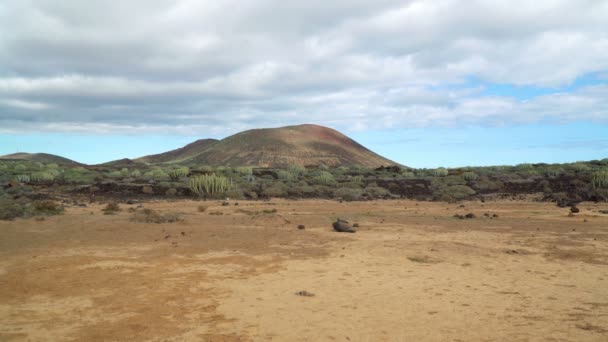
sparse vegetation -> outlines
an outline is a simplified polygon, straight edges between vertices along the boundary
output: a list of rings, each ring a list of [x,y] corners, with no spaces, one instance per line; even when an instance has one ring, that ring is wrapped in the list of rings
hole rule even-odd
[[[601,160],[563,164],[522,164],[514,166],[420,169],[397,167],[385,167],[374,169],[359,167],[336,167],[322,166],[306,168],[296,164],[281,168],[258,168],[247,166],[228,167],[197,165],[188,166],[146,165],[94,167],[77,165],[70,166],[39,162],[3,160],[0,164],[0,181],[13,186],[26,184],[35,187],[78,192],[80,187],[98,195],[127,193],[133,195],[180,198],[193,195],[206,198],[263,199],[272,197],[285,198],[331,198],[349,201],[382,198],[410,198],[451,202],[503,193],[514,194],[542,193],[545,200],[554,201],[563,206],[585,200],[608,201],[608,160]]]
[[[181,216],[177,213],[166,213],[162,214],[157,211],[153,209],[147,208],[142,208],[144,209],[137,210],[132,214],[131,220],[135,222],[146,223],[158,223],[156,224],[165,223],[170,223],[177,222],[182,220]]]

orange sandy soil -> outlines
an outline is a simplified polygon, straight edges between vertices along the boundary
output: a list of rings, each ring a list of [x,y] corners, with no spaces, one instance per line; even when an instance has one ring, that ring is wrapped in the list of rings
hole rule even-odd
[[[352,203],[318,200],[264,202],[240,201],[239,205],[221,206],[219,202],[155,202],[142,204],[163,213],[179,212],[185,220],[177,223],[153,224],[132,222],[128,204],[117,215],[103,215],[101,205],[67,208],[65,214],[40,221],[33,219],[0,222],[0,341],[445,341],[608,341],[608,216],[597,211],[608,208],[608,204],[582,203],[577,217],[567,217],[568,210],[546,203],[512,201],[454,204],[407,201],[381,201]],[[331,223],[337,216],[362,225],[356,234],[332,232]],[[475,213],[478,218],[462,220],[452,217],[455,213]],[[201,203],[210,207],[203,213],[196,210]],[[308,291],[315,296],[297,296],[298,291]],[[306,230],[297,230],[297,224],[306,224]],[[276,207],[277,213],[260,213]],[[486,212],[499,218],[484,217]]]

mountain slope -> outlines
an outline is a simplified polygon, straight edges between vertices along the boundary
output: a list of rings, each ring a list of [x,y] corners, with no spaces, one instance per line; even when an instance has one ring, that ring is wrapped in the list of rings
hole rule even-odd
[[[210,146],[219,140],[213,139],[200,139],[183,147],[163,153],[145,156],[133,160],[137,162],[148,163],[148,164],[163,163],[178,162],[195,156],[202,152]]]
[[[20,152],[1,156],[0,155],[0,159],[17,160],[23,160],[34,161],[44,163],[53,163],[65,165],[82,165],[77,162],[70,159],[55,155],[51,154],[41,153],[26,153]]]
[[[357,165],[369,167],[377,167],[383,165],[397,165],[397,163],[382,157],[337,131],[326,127],[308,124],[303,125],[264,129],[255,129],[242,132],[213,143],[196,156],[183,162],[187,164],[214,165],[228,165],[237,166],[244,165],[268,167],[279,167],[294,164],[307,166],[314,165],[338,166],[345,165]]]

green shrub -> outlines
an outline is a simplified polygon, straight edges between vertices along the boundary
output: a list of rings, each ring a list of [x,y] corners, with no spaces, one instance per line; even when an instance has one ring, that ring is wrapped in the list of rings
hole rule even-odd
[[[306,168],[303,166],[295,164],[287,166],[287,170],[288,172],[297,177],[297,176],[304,175],[306,172]]]
[[[390,194],[390,192],[386,189],[378,186],[374,184],[369,184],[365,189],[365,193],[367,193],[369,197],[374,198],[381,198],[386,196]]]
[[[547,177],[554,178],[559,176],[563,173],[563,169],[559,168],[550,168],[546,170],[544,172]]]
[[[476,194],[476,191],[469,187],[464,185],[453,185],[442,189],[435,194],[434,194],[437,199],[442,200],[450,201],[455,200],[462,200],[470,197],[471,196]]]
[[[472,172],[468,171],[470,172],[465,172],[462,174],[462,178],[467,181],[470,182],[472,182],[478,179],[478,175],[476,173]]]
[[[224,176],[220,176],[213,174],[203,175],[195,177],[190,179],[189,184],[191,190],[196,194],[206,196],[214,196],[223,194],[227,192],[233,188],[233,184],[231,180],[230,180]]]
[[[248,176],[253,174],[253,169],[252,167],[248,167],[245,166],[241,167],[237,167],[235,170],[237,173],[243,176]]]
[[[330,185],[334,183],[335,183],[335,181],[334,176],[330,173],[326,171],[320,171],[316,177],[314,177],[314,180],[316,184],[326,185]]]
[[[443,177],[447,176],[449,172],[448,171],[447,169],[440,167],[442,168],[438,168],[434,170],[433,171],[433,175],[437,177]]]
[[[286,197],[288,188],[287,187],[284,183],[279,181],[280,182],[275,182],[268,186],[263,189],[262,194],[266,197]]]
[[[92,171],[86,169],[82,167],[76,167],[78,168],[68,169],[63,173],[63,180],[68,183],[75,184],[90,184],[94,182],[96,174]]]
[[[361,189],[349,188],[339,188],[335,190],[334,189],[333,196],[335,198],[340,198],[346,201],[351,201],[360,200],[362,196],[363,192]]]
[[[122,172],[118,171],[113,171],[108,174],[109,179],[110,178],[115,179],[122,179],[124,177]]]
[[[189,168],[187,167],[181,167],[179,168],[178,168],[171,170],[167,173],[170,178],[170,179],[175,181],[181,179],[179,178],[186,177],[189,173]]]
[[[482,180],[475,182],[474,187],[480,191],[484,192],[497,191],[501,190],[504,186],[504,184],[500,181],[493,181],[485,179],[486,180]]]
[[[278,169],[277,174],[278,179],[285,181],[292,181],[296,179],[296,175],[293,174],[288,171],[284,170],[279,170]]]
[[[18,217],[24,216],[26,211],[25,207],[20,201],[14,200],[7,196],[2,196],[0,199],[0,220],[12,220]]]
[[[36,214],[51,215],[56,215],[61,213],[65,210],[64,209],[61,205],[53,201],[47,200],[43,200],[45,201],[38,201],[34,202],[33,206]]]
[[[160,181],[165,181],[169,179],[169,175],[161,169],[156,169],[149,171],[144,174],[144,178],[149,180]]]
[[[415,176],[414,172],[407,170],[403,170],[401,173],[401,177],[406,179],[410,179],[415,178]]]
[[[591,167],[588,165],[582,162],[577,162],[572,164],[571,165],[570,163],[569,168],[577,172],[582,172],[591,170]]]
[[[142,174],[139,170],[135,170],[131,172],[131,177],[136,178],[140,178]]]

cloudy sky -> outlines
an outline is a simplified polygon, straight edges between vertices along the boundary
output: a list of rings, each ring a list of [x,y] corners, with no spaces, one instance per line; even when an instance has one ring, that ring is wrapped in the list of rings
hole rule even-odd
[[[19,151],[56,153],[88,163],[161,152],[203,137],[221,138],[245,129],[304,123],[324,124],[346,133],[367,146],[399,162],[416,167],[503,164],[536,161],[553,162],[608,158],[608,0],[517,0],[499,1],[413,0],[251,1],[147,0],[111,1],[49,0],[1,0],[0,5],[0,155]]]

